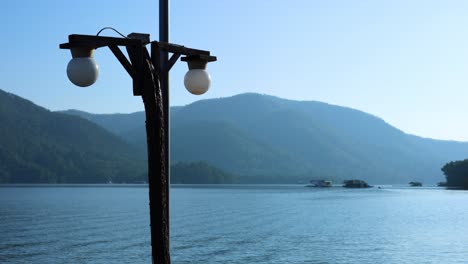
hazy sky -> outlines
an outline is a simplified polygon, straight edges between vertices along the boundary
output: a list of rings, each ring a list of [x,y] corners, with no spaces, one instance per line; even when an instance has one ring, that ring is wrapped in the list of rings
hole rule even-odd
[[[297,100],[315,100],[354,108],[379,116],[389,123],[408,133],[440,139],[468,140],[468,27],[468,1],[394,0],[385,1],[329,0],[241,0],[231,1],[209,0],[175,0],[171,2],[170,41],[190,47],[210,50],[219,60],[208,67],[214,81],[209,92],[202,96],[192,96],[183,88],[183,76],[186,71],[186,64],[179,61],[171,72],[171,105],[184,105],[200,99],[223,97],[246,92],[256,92]],[[100,77],[96,84],[88,88],[77,88],[68,81],[65,71],[70,57],[69,52],[58,48],[59,43],[67,42],[68,34],[96,34],[101,27],[111,26],[126,34],[133,32],[150,33],[155,41],[158,36],[158,1],[98,0],[65,1],[43,0],[10,1],[2,1],[0,21],[2,35],[0,44],[3,61],[0,65],[1,89],[17,94],[51,110],[76,109],[97,113],[132,112],[144,109],[140,98],[132,96],[131,79],[107,48],[98,49],[95,56],[100,68]],[[103,35],[116,36],[112,31],[105,31]]]

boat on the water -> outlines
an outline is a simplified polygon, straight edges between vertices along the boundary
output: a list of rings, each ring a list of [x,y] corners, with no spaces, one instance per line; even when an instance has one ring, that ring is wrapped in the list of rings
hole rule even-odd
[[[311,180],[310,183],[305,187],[332,187],[332,181],[326,180]]]
[[[420,182],[412,181],[408,183],[410,184],[409,185],[412,187],[421,187],[424,185]]]
[[[345,180],[343,186],[343,187],[348,188],[370,188],[371,186],[366,182],[362,180],[358,180],[354,179],[355,180]]]

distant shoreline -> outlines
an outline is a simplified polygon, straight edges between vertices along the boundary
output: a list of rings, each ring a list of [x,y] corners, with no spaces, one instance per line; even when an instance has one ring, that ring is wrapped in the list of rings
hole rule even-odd
[[[94,188],[147,188],[149,184],[121,183],[114,183],[110,184],[102,183],[93,183],[85,184],[87,183],[69,184],[65,183],[63,184],[47,183],[39,184],[23,183],[19,184],[15,183],[16,184],[0,184],[0,188],[15,188],[13,187],[25,188]],[[307,187],[303,184],[296,184],[254,183],[250,184],[234,183],[232,184],[171,184],[171,188],[199,188],[222,187],[251,187],[259,186],[269,187],[267,186],[276,187],[293,187],[300,188]],[[434,186],[412,187],[408,186],[405,184],[396,184],[392,185],[386,184],[379,185],[377,184],[367,189],[400,189],[423,190],[433,189],[452,190],[456,190],[460,188],[451,188]],[[303,189],[318,190],[335,189],[344,188],[340,185],[336,185],[328,188],[308,187]]]

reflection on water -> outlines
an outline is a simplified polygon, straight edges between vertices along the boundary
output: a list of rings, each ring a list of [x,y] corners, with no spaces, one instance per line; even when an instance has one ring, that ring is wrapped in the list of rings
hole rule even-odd
[[[465,263],[468,258],[468,224],[468,192],[437,189],[364,189],[352,190],[340,188],[318,189],[299,186],[259,185],[231,185],[227,186],[174,186],[171,190],[171,247],[173,263]],[[0,187],[0,263],[151,263],[147,188],[143,186],[107,186]]]

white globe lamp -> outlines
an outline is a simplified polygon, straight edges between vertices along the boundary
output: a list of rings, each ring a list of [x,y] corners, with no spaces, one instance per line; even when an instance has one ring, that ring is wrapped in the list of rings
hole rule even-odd
[[[184,84],[187,90],[191,93],[195,95],[199,95],[203,94],[207,92],[210,86],[211,82],[211,78],[207,71],[203,69],[190,69],[185,75],[184,80]]]
[[[211,78],[207,71],[206,72],[206,67],[208,62],[216,60],[210,57],[204,56],[188,56],[182,58],[182,61],[186,61],[190,70],[185,74],[184,80],[184,84],[187,90],[191,93],[195,95],[199,95],[203,94],[207,92],[211,84]]]
[[[84,48],[71,48],[72,58],[68,64],[67,69],[67,75],[70,81],[74,84],[80,87],[87,87],[95,83],[98,77],[99,73],[99,68],[93,57],[94,49]]]

